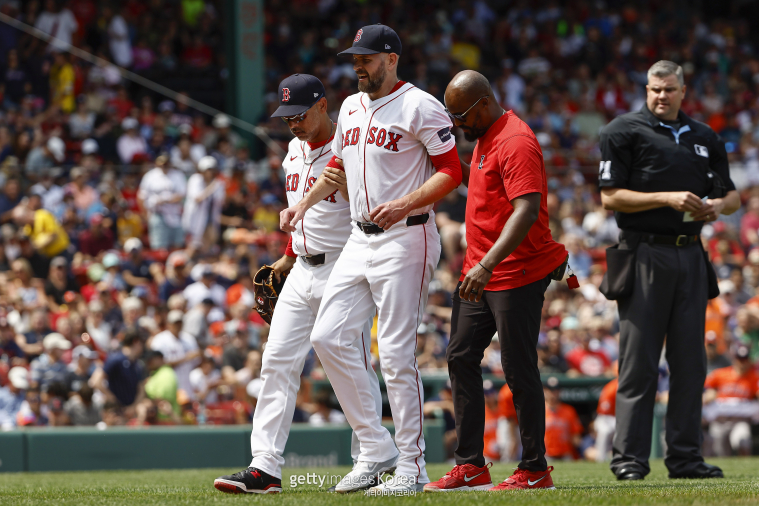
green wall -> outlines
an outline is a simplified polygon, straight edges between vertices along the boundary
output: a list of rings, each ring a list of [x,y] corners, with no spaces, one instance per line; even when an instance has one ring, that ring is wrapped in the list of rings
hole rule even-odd
[[[18,431],[0,433],[0,472],[39,471],[68,471],[130,469],[168,469],[222,467],[246,467],[251,460],[250,441],[250,425],[239,426],[112,428],[103,431],[92,428],[31,428]],[[287,467],[328,467],[353,465],[350,452],[351,429],[347,426],[312,427],[305,425],[293,425],[284,453]],[[428,421],[424,427],[427,448],[426,457],[427,462],[440,462],[444,461],[443,440],[444,425],[439,421]]]

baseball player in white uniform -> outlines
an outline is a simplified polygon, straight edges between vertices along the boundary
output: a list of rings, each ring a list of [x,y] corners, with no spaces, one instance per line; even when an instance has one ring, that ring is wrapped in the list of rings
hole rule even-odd
[[[352,54],[360,92],[347,98],[342,105],[332,149],[334,156],[327,167],[345,167],[353,230],[327,284],[311,340],[349,422],[360,440],[361,452],[357,465],[337,486],[337,492],[366,488],[367,477],[398,467],[395,476],[366,491],[370,494],[388,494],[421,491],[428,479],[425,469],[422,423],[423,389],[415,357],[416,333],[426,305],[429,283],[439,259],[441,248],[431,205],[457,187],[461,181],[461,167],[450,129],[452,125],[442,105],[434,97],[396,77],[401,42],[394,30],[384,25],[372,25],[359,29],[352,47],[340,54]],[[378,313],[378,342],[381,366],[395,425],[395,444],[382,426],[372,398],[365,393],[370,389],[359,349],[351,344],[359,340],[365,320],[377,307]],[[308,196],[297,205],[281,212],[281,228],[291,231],[297,228],[306,210],[331,190],[325,181],[318,181]]]
[[[309,339],[329,276],[351,232],[350,213],[343,172],[329,168],[332,173],[330,191],[306,213],[297,229],[292,232],[286,254],[272,266],[277,276],[290,271],[274,312],[267,344],[263,354],[261,376],[262,383],[254,415],[251,445],[253,458],[250,467],[238,473],[216,479],[213,485],[221,491],[235,493],[281,493],[281,468],[284,463],[283,453],[292,422],[301,373],[311,345]],[[279,88],[280,106],[272,116],[282,117],[296,137],[289,143],[289,151],[283,162],[288,205],[295,205],[307,194],[322,173],[332,156],[331,145],[336,127],[327,114],[327,102],[323,85],[315,76],[294,74],[282,81]],[[373,410],[381,410],[382,403],[378,379],[372,367],[370,349],[372,316],[367,315],[358,331],[359,337],[353,344],[352,353],[361,363],[361,369]],[[357,460],[359,452],[358,440],[354,437],[352,453]]]

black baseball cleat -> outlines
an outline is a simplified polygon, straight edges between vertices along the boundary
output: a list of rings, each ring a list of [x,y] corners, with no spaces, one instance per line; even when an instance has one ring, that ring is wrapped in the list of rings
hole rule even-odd
[[[670,473],[668,478],[679,479],[683,478],[688,479],[699,479],[720,478],[724,478],[724,474],[720,468],[716,466],[702,462],[699,465],[690,471],[682,474],[676,474]]]
[[[642,472],[636,467],[625,467],[620,469],[616,475],[618,480],[625,480],[630,481],[643,480],[644,476]]]
[[[255,468],[250,467],[245,470],[231,475],[222,476],[214,481],[214,487],[218,490],[223,492],[237,494],[244,493],[265,494],[282,492],[281,480]]]

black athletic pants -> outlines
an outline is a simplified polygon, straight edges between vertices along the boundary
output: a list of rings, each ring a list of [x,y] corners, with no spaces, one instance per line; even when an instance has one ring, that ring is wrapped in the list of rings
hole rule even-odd
[[[666,358],[670,372],[670,386],[665,425],[666,453],[664,462],[672,475],[688,474],[703,461],[701,454],[702,433],[701,428],[702,395],[706,372],[706,360],[704,342],[705,316],[707,301],[707,268],[702,249],[698,243],[683,247],[640,243],[636,248],[634,289],[630,296],[618,301],[620,320],[619,385],[616,401],[616,423],[611,470],[616,474],[625,469],[634,469],[645,475],[649,473],[653,415],[658,379],[658,366],[666,335]]]
[[[537,346],[545,290],[552,280],[548,277],[521,287],[502,291],[485,291],[480,302],[462,301],[458,294],[458,286],[454,294],[451,335],[447,351],[447,357],[453,397],[458,445],[454,455],[457,464],[486,465],[483,454],[485,409],[481,363],[485,350],[491,342],[493,335],[498,332],[501,348],[501,358],[506,380],[512,392],[519,424],[523,453],[520,468],[532,471],[541,471],[547,468],[545,457],[545,403],[540,375],[537,364]]]

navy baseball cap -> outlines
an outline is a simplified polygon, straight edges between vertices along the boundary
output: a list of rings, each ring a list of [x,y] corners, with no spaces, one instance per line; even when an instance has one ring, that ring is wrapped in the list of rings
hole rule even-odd
[[[352,47],[343,51],[338,55],[353,54],[360,54],[362,55],[384,53],[392,53],[401,54],[402,48],[400,39],[396,32],[391,28],[385,25],[378,24],[363,27],[358,30],[354,39]]]
[[[282,81],[279,86],[278,94],[280,101],[280,105],[270,117],[289,117],[304,113],[314,105],[320,99],[325,96],[325,89],[321,81],[317,78],[311,75],[305,74],[293,74]]]

